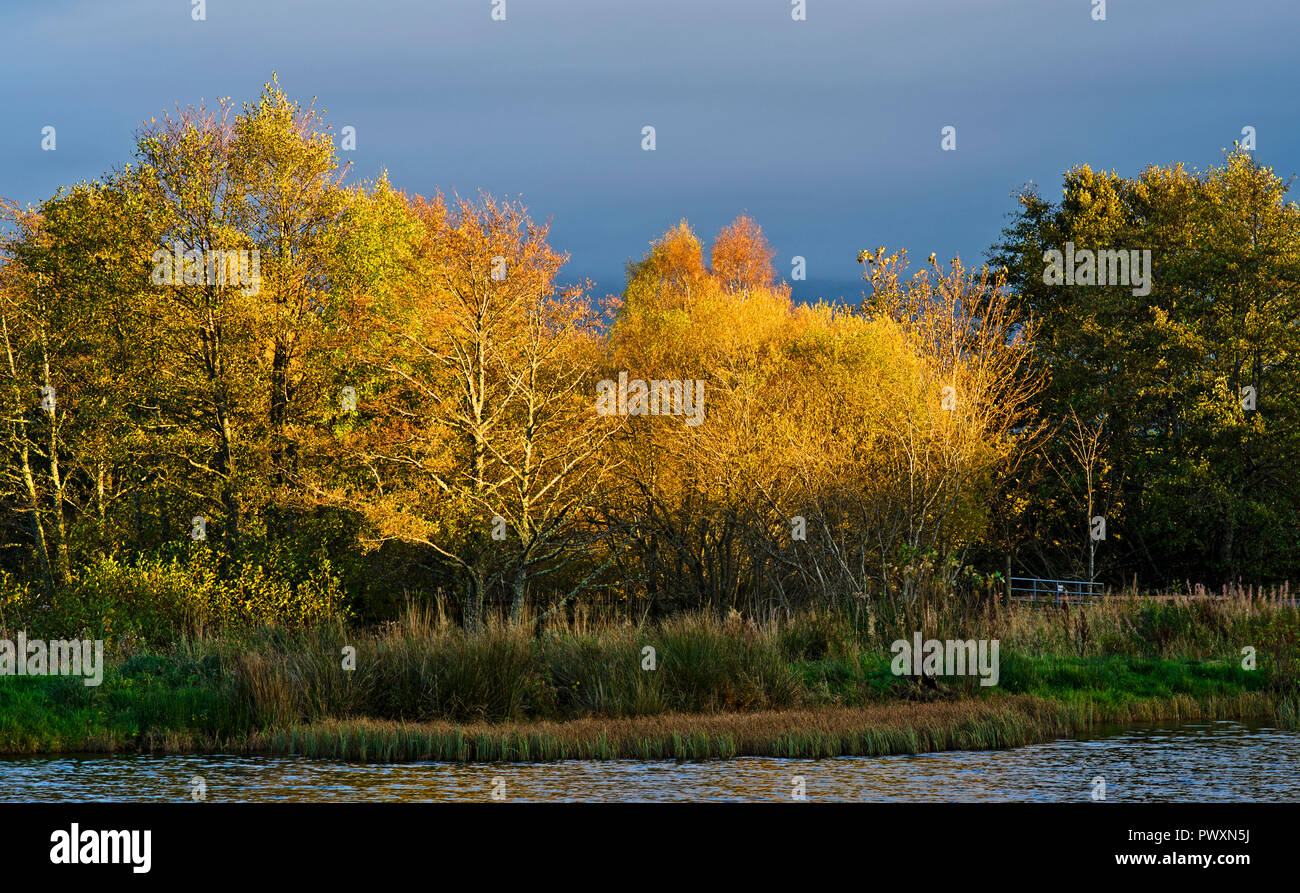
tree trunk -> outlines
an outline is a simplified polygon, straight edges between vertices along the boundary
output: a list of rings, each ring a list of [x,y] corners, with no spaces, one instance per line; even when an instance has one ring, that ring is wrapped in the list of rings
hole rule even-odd
[[[235,472],[235,458],[233,452],[233,434],[225,404],[224,394],[217,402],[218,423],[222,442],[218,463],[218,470],[223,478],[221,497],[226,516],[223,532],[225,540],[225,551],[228,556],[236,555],[239,550],[241,511],[237,491],[234,480]]]
[[[279,483],[286,483],[295,472],[296,448],[286,435],[289,418],[290,392],[290,368],[293,345],[288,336],[278,336],[275,340],[271,379],[270,410],[269,416],[271,435],[273,439],[272,455],[276,477]]]
[[[24,485],[28,499],[33,535],[33,547],[48,583],[53,586],[54,580],[49,551],[41,518],[40,500],[31,466],[29,443],[27,433],[26,413],[23,407],[23,399],[16,371],[16,365],[7,325],[7,315],[0,313],[0,330],[3,334],[6,350],[6,356],[13,389],[16,431],[18,444],[17,448]]]
[[[64,484],[60,472],[57,415],[57,402],[53,402],[49,410],[48,462],[52,504],[54,537],[52,561],[52,574],[54,582],[59,585],[66,583],[70,569],[70,564],[64,508]],[[44,336],[42,333],[43,363],[43,380],[48,394],[55,394],[51,381],[48,353],[44,349]]]
[[[41,518],[40,501],[30,463],[30,456],[25,437],[25,426],[21,426],[20,431],[21,445],[19,455],[25,487],[27,492],[34,542],[34,550],[44,572],[47,581],[52,587],[55,582],[49,551]]]
[[[486,573],[481,565],[476,565],[472,571],[471,578],[467,586],[467,592],[464,607],[464,625],[467,632],[478,633],[482,627],[482,615],[484,600],[484,592],[486,585]]]
[[[106,467],[103,461],[97,463],[96,485],[98,525],[101,539],[107,536],[105,500],[106,496]]]
[[[521,561],[516,571],[512,585],[513,596],[510,617],[512,625],[517,624],[521,617],[525,603],[526,585],[525,564]]]
[[[1009,607],[1011,603],[1011,599],[1012,585],[1011,581],[1012,575],[1012,557],[1009,549],[1006,559],[1006,572],[1004,585],[1005,587],[1005,605]]]

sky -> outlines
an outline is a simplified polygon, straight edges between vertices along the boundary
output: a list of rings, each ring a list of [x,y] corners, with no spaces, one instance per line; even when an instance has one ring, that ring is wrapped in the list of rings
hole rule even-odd
[[[978,264],[1016,206],[1014,193],[1030,181],[1055,200],[1065,171],[1079,163],[1133,177],[1149,164],[1214,165],[1247,125],[1255,128],[1259,157],[1286,178],[1300,171],[1300,118],[1297,114],[1299,3],[1284,0],[1108,0],[1105,21],[1095,21],[1093,0],[805,0],[806,20],[795,21],[792,0],[505,0],[505,21],[493,20],[494,0],[206,0],[204,20],[194,20],[194,0],[0,0],[0,111],[0,197],[35,204],[63,185],[95,178],[130,161],[139,123],[170,109],[223,97],[253,102],[273,71],[291,98],[315,102],[333,128],[355,127],[349,182],[371,180],[386,171],[396,187],[415,192],[520,198],[535,219],[550,220],[552,245],[570,254],[565,279],[591,278],[600,294],[619,291],[624,264],[684,217],[706,243],[740,212],[756,218],[776,250],[778,275],[789,280],[795,255],[806,259],[807,282],[794,282],[796,297],[861,298],[859,251],[882,246]],[[55,127],[55,149],[42,150],[42,128]],[[956,149],[940,147],[946,126],[956,128]],[[643,150],[643,127],[655,127],[655,150]]]

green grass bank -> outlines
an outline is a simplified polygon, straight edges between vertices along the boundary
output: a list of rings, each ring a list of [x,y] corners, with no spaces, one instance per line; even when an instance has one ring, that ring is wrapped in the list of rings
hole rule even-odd
[[[498,624],[471,636],[432,609],[408,609],[401,620],[367,631],[332,623],[293,631],[271,628],[184,639],[168,649],[110,647],[102,685],[87,687],[79,677],[0,677],[0,753],[119,752],[260,752],[371,760],[496,760],[594,758],[706,758],[739,755],[826,756],[1017,746],[1117,723],[1214,718],[1268,719],[1295,728],[1297,709],[1297,609],[1288,601],[1239,598],[1138,598],[1060,610],[948,603],[864,605],[859,609],[760,620],[692,614],[654,623],[587,623],[580,617],[539,628]],[[998,685],[984,687],[974,675],[923,680],[893,673],[890,644],[919,630],[928,638],[999,639]]]

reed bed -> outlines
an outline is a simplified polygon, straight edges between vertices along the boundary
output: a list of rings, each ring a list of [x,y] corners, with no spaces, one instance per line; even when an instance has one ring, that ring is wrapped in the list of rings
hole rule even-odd
[[[1007,696],[991,701],[885,705],[862,708],[825,708],[710,715],[682,714],[616,719],[587,718],[560,723],[454,725],[449,723],[414,724],[379,721],[329,722],[255,734],[242,743],[248,751],[367,762],[441,761],[488,762],[636,759],[641,760],[704,760],[748,756],[811,758],[884,755],[1015,747],[1076,735],[1105,725],[1180,720],[1273,717],[1276,704],[1271,697],[1253,694],[1195,700],[1190,698],[1140,702],[1116,708],[1085,702],[1063,702],[1028,696]]]
[[[853,610],[760,618],[695,614],[645,624],[562,621],[541,629],[495,623],[473,636],[428,609],[409,608],[400,621],[363,634],[336,626],[294,634],[264,634],[248,639],[202,640],[184,645],[191,661],[215,659],[226,668],[233,699],[255,727],[287,727],[330,719],[481,722],[778,710],[820,704],[856,706],[925,695],[888,671],[892,642],[922,632],[927,638],[1000,639],[1004,669],[1001,685],[1010,692],[1038,693],[1055,678],[1055,686],[1106,687],[1105,674],[1126,673],[1139,694],[1161,694],[1153,679],[1198,675],[1185,667],[1154,667],[1152,661],[1200,662],[1219,675],[1219,688],[1267,685],[1284,696],[1297,689],[1300,616],[1292,597],[1242,591],[1226,595],[1175,595],[1162,602],[1120,594],[1098,604],[1050,610],[963,601],[869,602]],[[947,682],[945,696],[980,696],[975,678]],[[1234,672],[1247,645],[1256,651],[1259,671]],[[348,644],[356,649],[356,670],[341,671],[339,655]],[[1172,678],[1167,693],[1206,694],[1183,686]],[[654,648],[655,670],[644,669],[645,648]]]
[[[471,636],[434,608],[410,606],[399,620],[367,631],[329,624],[292,632],[274,628],[180,641],[167,653],[115,654],[97,689],[72,678],[0,679],[0,753],[141,750],[299,753],[352,759],[699,759],[741,754],[801,756],[902,753],[958,747],[1003,747],[1069,735],[1102,723],[1194,718],[1271,717],[1286,727],[1300,727],[1300,615],[1289,591],[1178,592],[1160,600],[1120,592],[1095,605],[1042,609],[963,599],[870,600],[841,610],[757,617],[703,613],[650,622],[588,621],[579,613],[543,625],[493,623]],[[890,644],[920,631],[927,638],[1000,639],[1001,673],[997,687],[983,688],[975,676],[931,680],[930,686],[892,673]],[[1243,648],[1256,652],[1257,667],[1243,667]],[[347,648],[355,648],[355,669],[342,666]],[[646,647],[655,649],[653,670],[646,663]]]

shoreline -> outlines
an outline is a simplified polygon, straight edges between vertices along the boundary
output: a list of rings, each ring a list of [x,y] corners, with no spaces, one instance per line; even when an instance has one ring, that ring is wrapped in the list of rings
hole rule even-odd
[[[1274,718],[1281,728],[1300,729],[1300,685],[1291,645],[1295,608],[1243,598],[1227,602],[1113,603],[1047,613],[992,605],[968,618],[959,603],[879,606],[845,614],[800,615],[760,625],[699,614],[640,624],[496,626],[472,634],[412,608],[400,623],[372,629],[325,626],[303,630],[234,631],[176,642],[165,650],[119,650],[95,687],[69,675],[0,679],[0,755],[120,752],[267,754],[369,761],[503,761],[585,759],[707,759],[746,756],[879,755],[1013,747],[1083,734],[1101,725],[1169,720]],[[988,641],[989,667],[920,667],[921,675],[907,675],[897,648],[922,632],[928,638]]]
[[[948,751],[1006,749],[1074,737],[1101,726],[1168,721],[1274,719],[1284,728],[1296,728],[1294,706],[1267,693],[1247,692],[1198,698],[1136,699],[1116,707],[1089,699],[1058,699],[1012,694],[936,702],[900,702],[854,707],[832,706],[746,712],[676,713],[620,718],[585,717],[571,720],[480,723],[428,722],[421,723],[363,719],[331,720],[252,732],[220,741],[177,732],[151,732],[133,741],[110,735],[91,735],[74,747],[36,751],[0,750],[3,758],[57,756],[63,754],[214,754],[289,756],[352,762],[538,762],[623,759],[691,761],[740,757],[812,758],[933,753]]]

